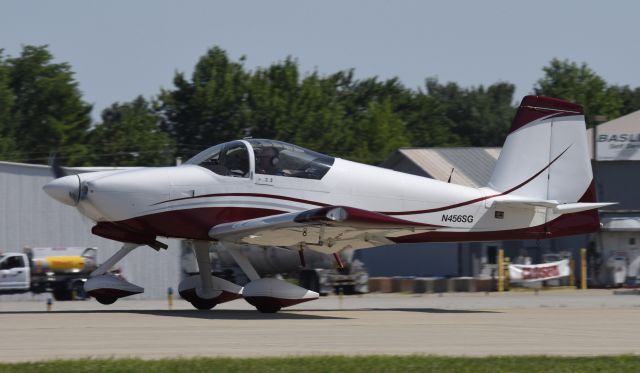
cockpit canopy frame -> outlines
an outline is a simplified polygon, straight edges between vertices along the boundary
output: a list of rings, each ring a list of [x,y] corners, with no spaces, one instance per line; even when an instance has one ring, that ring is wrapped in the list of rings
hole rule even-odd
[[[281,141],[264,139],[247,139],[229,142],[210,147],[188,160],[185,164],[197,165],[206,168],[219,175],[233,177],[250,177],[252,173],[258,174],[320,180],[325,176],[335,162],[335,158]],[[255,162],[249,162],[251,156]]]

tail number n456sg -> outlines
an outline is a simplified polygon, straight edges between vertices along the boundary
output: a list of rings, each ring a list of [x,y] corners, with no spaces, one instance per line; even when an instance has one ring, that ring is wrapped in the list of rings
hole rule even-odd
[[[442,217],[442,222],[452,222],[471,223],[475,220],[473,215],[467,215],[447,214],[443,214]]]

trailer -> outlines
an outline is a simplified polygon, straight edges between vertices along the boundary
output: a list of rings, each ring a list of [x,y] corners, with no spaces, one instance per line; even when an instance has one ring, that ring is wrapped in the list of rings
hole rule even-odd
[[[331,267],[325,268],[300,269],[298,273],[300,286],[317,292],[321,295],[327,295],[331,293],[349,295],[364,294],[369,292],[368,283],[369,276],[364,264],[356,259],[345,262],[342,268]]]
[[[14,294],[30,292],[36,294],[48,292],[52,293],[54,299],[59,301],[79,299],[84,299],[88,297],[84,290],[84,284],[91,272],[97,268],[96,262],[97,248],[75,247],[39,247],[37,248],[26,248],[21,252],[10,252],[0,254],[0,294]]]

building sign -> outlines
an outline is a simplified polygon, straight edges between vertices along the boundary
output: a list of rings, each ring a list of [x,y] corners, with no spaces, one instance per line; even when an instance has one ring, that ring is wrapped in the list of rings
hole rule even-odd
[[[552,279],[569,276],[570,274],[569,259],[559,261],[535,265],[509,265],[509,274],[511,282],[527,282],[547,280]]]
[[[598,160],[608,161],[619,160],[640,160],[640,133],[597,133],[597,156]]]

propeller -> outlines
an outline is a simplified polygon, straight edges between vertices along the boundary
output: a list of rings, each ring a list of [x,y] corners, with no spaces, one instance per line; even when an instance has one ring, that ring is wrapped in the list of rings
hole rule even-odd
[[[61,167],[57,158],[56,157],[55,153],[50,156],[49,160],[49,164],[54,177],[55,179],[70,175],[69,174],[69,173]]]

